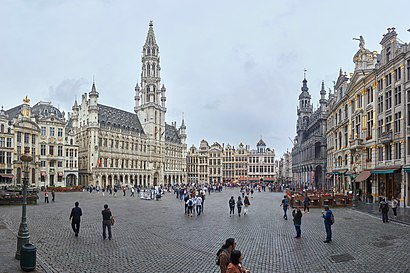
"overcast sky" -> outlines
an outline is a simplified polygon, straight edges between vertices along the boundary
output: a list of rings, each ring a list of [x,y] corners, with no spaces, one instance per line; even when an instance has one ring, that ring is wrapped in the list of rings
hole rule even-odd
[[[149,21],[153,20],[156,39],[160,48],[162,81],[167,86],[167,124],[177,120],[179,126],[184,112],[188,138],[188,147],[205,139],[211,144],[216,141],[236,146],[241,142],[254,148],[261,136],[270,148],[274,148],[278,157],[292,147],[289,137],[293,139],[295,135],[296,109],[305,67],[310,92],[316,108],[322,79],[327,89],[331,88],[340,68],[349,73],[354,69],[352,59],[358,48],[358,42],[351,39],[363,35],[367,49],[381,51],[379,43],[388,27],[396,27],[400,40],[410,42],[408,14],[410,3],[406,1],[349,1],[263,0],[258,1],[226,0],[193,1],[189,0],[155,1],[65,0],[0,0],[0,105],[8,109],[20,104],[25,95],[30,96],[32,105],[40,101],[50,101],[62,110],[70,111],[75,98],[80,98],[82,93],[90,91],[94,76],[100,103],[133,112],[135,83],[140,81],[142,48],[147,34]]]

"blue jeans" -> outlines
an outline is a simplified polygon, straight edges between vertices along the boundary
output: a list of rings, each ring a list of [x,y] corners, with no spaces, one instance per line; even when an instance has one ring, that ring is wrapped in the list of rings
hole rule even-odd
[[[299,225],[295,225],[296,233],[297,234],[296,237],[301,237],[301,226]]]
[[[287,220],[287,211],[288,207],[287,206],[283,206],[284,215],[283,218]]]
[[[325,222],[326,238],[327,241],[331,241],[332,239],[332,233],[331,226],[330,224]]]

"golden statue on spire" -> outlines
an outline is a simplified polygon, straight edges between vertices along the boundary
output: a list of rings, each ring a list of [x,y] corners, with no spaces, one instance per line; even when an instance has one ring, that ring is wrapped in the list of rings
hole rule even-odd
[[[26,96],[23,100],[24,105],[25,104],[29,104],[30,102],[30,100],[27,96],[26,94]]]

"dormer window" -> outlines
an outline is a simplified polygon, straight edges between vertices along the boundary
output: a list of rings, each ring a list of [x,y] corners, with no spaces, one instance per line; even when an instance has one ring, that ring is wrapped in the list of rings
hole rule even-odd
[[[386,62],[389,62],[391,57],[391,47],[388,47],[386,50]]]

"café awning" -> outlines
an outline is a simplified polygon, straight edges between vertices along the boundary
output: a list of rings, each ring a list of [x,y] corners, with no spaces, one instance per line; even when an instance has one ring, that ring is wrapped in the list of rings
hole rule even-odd
[[[391,174],[395,172],[396,172],[402,168],[400,167],[394,167],[390,168],[384,168],[374,169],[370,171],[373,174]]]
[[[340,174],[345,174],[346,173],[348,169],[342,169],[338,170],[333,170],[333,172],[332,170],[333,174],[342,175]]]
[[[365,170],[361,172],[357,177],[355,181],[357,182],[361,182],[364,181],[371,176],[371,172],[369,171]]]

